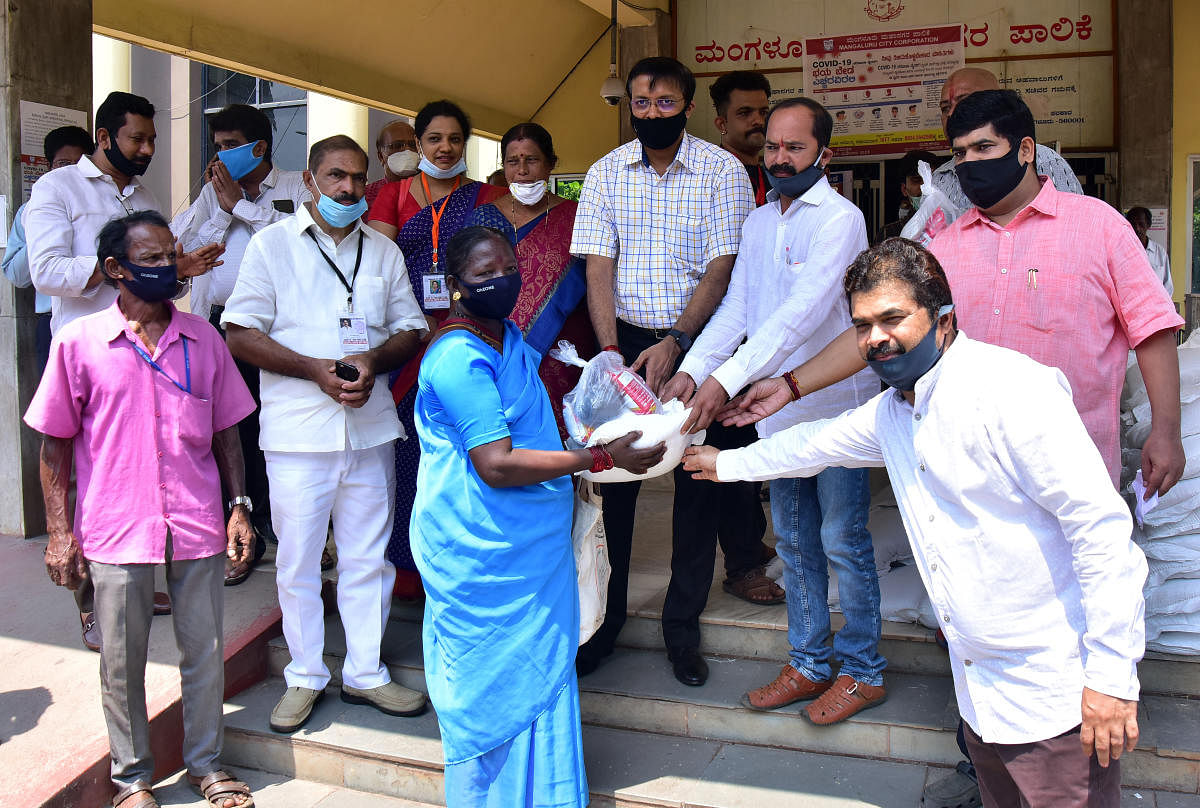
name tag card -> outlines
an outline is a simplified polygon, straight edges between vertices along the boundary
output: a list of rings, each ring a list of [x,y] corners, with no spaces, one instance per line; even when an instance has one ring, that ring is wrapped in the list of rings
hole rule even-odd
[[[338,330],[342,356],[363,353],[370,349],[365,315],[352,312],[340,312],[338,316]]]
[[[449,293],[446,287],[446,279],[444,274],[440,273],[423,275],[423,303],[425,308],[433,310],[440,309],[448,309],[450,305]]]

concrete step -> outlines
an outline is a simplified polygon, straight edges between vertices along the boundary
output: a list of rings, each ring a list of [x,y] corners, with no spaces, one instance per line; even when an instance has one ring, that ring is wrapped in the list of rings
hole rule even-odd
[[[767,804],[781,808],[850,808],[854,806],[916,806],[930,770],[922,765],[788,751],[764,747],[591,726],[584,727],[587,771],[593,806],[737,808]],[[280,679],[270,679],[238,695],[227,705],[224,759],[237,766],[374,793],[391,795],[438,805],[443,804],[443,762],[435,715],[431,713],[412,719],[388,717],[368,707],[344,704],[332,687],[306,727],[288,737],[267,730],[268,716],[285,685]]]
[[[888,701],[833,727],[817,728],[800,717],[800,704],[765,713],[742,708],[738,702],[746,691],[772,680],[781,663],[735,657],[708,657],[711,675],[705,687],[691,688],[676,682],[663,652],[621,647],[601,668],[579,682],[585,724],[725,743],[765,746],[791,751],[843,755],[906,763],[952,766],[960,757],[955,740],[958,715],[950,677],[887,671]],[[1126,758],[1124,781],[1131,786],[1200,794],[1200,700],[1146,694],[1142,700],[1139,721],[1141,733],[1139,748]],[[425,690],[420,634],[417,624],[394,619],[384,637],[384,659],[397,682]],[[326,662],[337,684],[345,647],[340,621],[332,616],[326,623]],[[282,639],[275,639],[268,647],[270,671],[279,676],[290,659]]]
[[[418,802],[398,797],[347,788],[335,784],[291,777],[258,769],[226,766],[226,770],[249,785],[257,808],[434,808],[445,803]],[[154,785],[155,795],[163,806],[205,806],[204,802],[189,785],[182,771]]]

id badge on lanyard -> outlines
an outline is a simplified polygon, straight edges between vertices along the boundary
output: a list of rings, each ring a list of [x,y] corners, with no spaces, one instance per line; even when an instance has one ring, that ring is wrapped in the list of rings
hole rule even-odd
[[[430,203],[431,218],[432,270],[422,276],[422,302],[425,308],[431,310],[444,310],[450,308],[450,299],[446,284],[446,278],[439,266],[439,249],[440,221],[451,196],[447,195],[442,201],[440,209],[436,203]],[[426,176],[422,174],[421,179],[427,200],[431,198],[431,194]],[[461,184],[461,175],[450,193],[456,191]]]
[[[363,314],[344,309],[337,313],[340,348],[342,356],[364,353],[370,349],[366,318]]]

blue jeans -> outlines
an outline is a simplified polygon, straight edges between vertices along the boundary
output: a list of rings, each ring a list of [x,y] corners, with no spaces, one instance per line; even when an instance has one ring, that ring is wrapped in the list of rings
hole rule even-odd
[[[790,664],[812,682],[832,679],[831,659],[836,656],[841,662],[841,673],[870,686],[880,686],[886,661],[878,652],[881,629],[879,585],[870,535],[866,529],[870,498],[867,469],[830,468],[813,477],[776,479],[770,482],[771,507],[778,554],[783,561],[789,626]],[[828,605],[829,565],[837,574],[841,607],[846,623],[829,646],[831,629]]]

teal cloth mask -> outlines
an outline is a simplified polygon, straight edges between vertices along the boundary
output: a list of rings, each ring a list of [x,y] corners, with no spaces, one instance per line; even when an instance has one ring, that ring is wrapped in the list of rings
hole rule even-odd
[[[253,171],[263,162],[264,157],[254,155],[253,151],[257,144],[257,141],[233,148],[219,151],[217,156],[225,166],[234,180],[239,180]]]
[[[367,212],[368,206],[364,198],[360,198],[356,203],[349,205],[339,203],[322,193],[317,202],[317,209],[324,220],[333,227],[340,228],[349,226]]]

